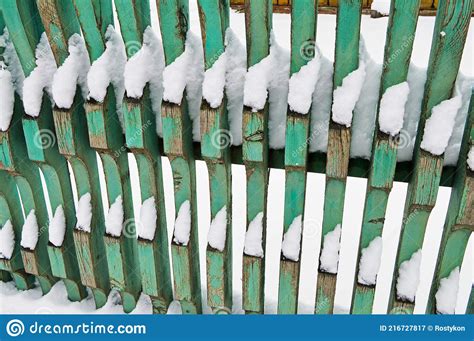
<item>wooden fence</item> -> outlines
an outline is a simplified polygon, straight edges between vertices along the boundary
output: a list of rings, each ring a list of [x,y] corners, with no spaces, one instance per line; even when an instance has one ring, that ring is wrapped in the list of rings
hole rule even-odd
[[[438,0],[422,0],[420,8],[423,9],[436,9],[438,4]],[[319,6],[332,7],[338,7],[338,0],[319,0],[318,3]],[[278,6],[291,6],[293,0],[273,0],[273,5]],[[373,0],[363,0],[362,3],[363,8],[370,8],[371,4],[372,4]],[[241,5],[245,4],[245,0],[230,0],[231,5]]]
[[[124,131],[117,115],[114,87],[110,84],[102,97],[84,100],[79,89],[70,106],[52,108],[46,95],[38,115],[25,115],[28,104],[16,95],[12,120],[8,128],[0,132],[0,227],[13,226],[15,243],[12,256],[0,258],[1,280],[12,280],[21,291],[33,287],[36,279],[45,295],[58,280],[64,281],[70,301],[81,301],[91,288],[97,308],[104,306],[111,288],[120,291],[124,312],[133,311],[141,292],[151,297],[155,313],[165,313],[173,297],[180,302],[183,313],[202,313],[199,253],[206,252],[207,303],[216,314],[232,310],[232,259],[236,252],[243,252],[243,309],[248,313],[264,313],[265,254],[232,249],[231,209],[232,205],[231,163],[243,163],[246,169],[247,193],[246,220],[248,229],[261,227],[261,248],[265,251],[268,176],[270,168],[284,168],[286,172],[284,222],[284,234],[297,224],[296,249],[301,250],[301,226],[304,216],[307,172],[326,173],[326,187],[321,243],[342,224],[347,176],[368,177],[368,184],[358,256],[382,233],[389,195],[395,180],[410,182],[388,308],[389,313],[413,313],[415,299],[399,297],[395,287],[400,267],[422,247],[428,219],[436,201],[439,186],[443,184],[453,188],[428,305],[427,313],[437,313],[435,295],[442,280],[461,264],[469,237],[474,229],[474,173],[467,165],[468,154],[474,142],[473,100],[468,114],[457,167],[443,167],[443,154],[435,155],[421,148],[425,125],[435,106],[451,97],[465,42],[473,4],[472,0],[440,0],[413,162],[397,163],[397,139],[376,127],[370,161],[349,158],[351,127],[330,120],[327,154],[308,152],[311,116],[288,109],[286,121],[286,149],[277,151],[269,148],[269,99],[262,108],[243,107],[243,143],[241,147],[217,144],[215,140],[225,139],[229,126],[226,98],[217,107],[204,100],[201,109],[201,143],[194,143],[186,95],[179,101],[164,100],[161,107],[163,138],[159,139],[154,129],[143,128],[155,119],[149,84],[138,98],[125,96],[122,107]],[[114,23],[112,0],[3,0],[0,4],[0,30],[7,28],[25,76],[31,76],[39,66],[35,51],[45,32],[58,66],[63,65],[69,54],[68,43],[74,34],[83,35],[91,64],[103,56],[110,36],[107,28]],[[380,96],[389,88],[406,81],[413,41],[421,1],[393,0],[385,51],[385,62],[390,66],[383,69]],[[334,69],[334,90],[359,66],[359,43],[362,0],[339,0]],[[172,64],[184,53],[189,22],[188,0],[158,0],[158,12],[166,66]],[[229,2],[220,0],[198,0],[206,71],[211,68],[225,50],[225,32],[229,25]],[[224,216],[225,243],[221,247],[209,244],[206,250],[200,250],[198,244],[195,159],[205,160],[209,171],[211,219]],[[272,17],[272,2],[268,0],[251,0],[246,8],[247,68],[252,67],[268,56]],[[128,59],[132,58],[144,42],[145,30],[151,23],[149,1],[116,0],[115,4]],[[310,61],[301,55],[301,46],[316,39],[317,3],[312,0],[293,1],[291,33],[291,74],[295,74]],[[284,314],[297,313],[301,259],[299,250],[295,255],[281,254],[279,286],[278,312]],[[136,237],[127,151],[132,152],[137,160],[142,204],[151,199],[156,218],[150,224],[156,226],[151,237]],[[315,309],[316,314],[333,314],[338,263],[334,270],[319,265]],[[176,222],[173,240],[169,241],[167,235],[161,158],[164,154],[169,158],[173,173]],[[107,230],[102,205],[96,151],[102,160],[109,204],[122,206],[119,233]],[[362,283],[355,278],[351,314],[372,313],[376,283]],[[55,245],[47,235],[52,233],[38,169],[44,173],[52,212],[63,212],[66,228],[63,242]],[[79,200],[90,212],[88,224],[75,209],[67,162],[72,166]],[[22,231],[34,218],[39,228],[36,247],[23,246]],[[180,238],[179,223],[189,229],[187,238]],[[3,46],[0,51],[2,65],[9,63]],[[472,294],[468,310],[472,313]]]

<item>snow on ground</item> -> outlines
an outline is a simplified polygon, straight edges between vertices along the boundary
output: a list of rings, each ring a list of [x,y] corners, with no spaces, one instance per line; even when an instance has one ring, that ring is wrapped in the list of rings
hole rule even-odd
[[[412,255],[410,259],[403,262],[400,265],[398,273],[397,283],[396,285],[397,295],[399,299],[404,300],[411,302],[414,302],[419,283],[420,275],[420,267],[422,256],[422,250],[420,249]]]
[[[179,208],[178,214],[175,221],[174,230],[174,242],[185,246],[189,243],[191,228],[191,206],[189,200],[184,201]]]
[[[86,193],[79,198],[78,203],[76,209],[76,217],[77,219],[76,228],[83,231],[87,232],[91,232],[92,211],[91,198],[91,193]]]
[[[358,282],[365,285],[375,285],[378,271],[379,271],[382,253],[382,248],[383,244],[382,237],[375,237],[369,244],[366,248],[362,249],[360,261],[359,265]]]
[[[341,226],[339,223],[333,230],[325,235],[321,252],[320,259],[320,269],[326,272],[336,274],[338,269],[339,256],[340,246],[341,230]]]
[[[21,246],[27,249],[34,250],[38,241],[38,237],[39,230],[35,212],[34,210],[31,210],[28,215],[23,225],[21,239]]]
[[[50,222],[48,230],[49,232],[49,240],[53,245],[57,247],[61,247],[63,243],[65,234],[66,226],[66,220],[63,208],[61,205],[57,207],[53,217]]]
[[[458,294],[459,287],[460,271],[459,267],[452,270],[448,277],[441,279],[438,290],[435,295],[436,301],[436,309],[438,313],[445,314],[454,314],[456,306],[456,298]]]
[[[110,207],[107,215],[105,219],[105,225],[107,234],[112,235],[110,236],[120,237],[124,221],[123,200],[121,195],[116,198],[114,203]]]
[[[283,256],[288,259],[295,261],[298,261],[300,256],[301,237],[302,227],[302,215],[298,215],[300,216],[295,217],[289,227],[287,232],[283,235],[282,250]]]
[[[13,226],[10,220],[7,220],[4,224],[0,230],[0,258],[5,259],[10,259],[13,253],[13,252],[15,245],[15,237],[14,233]]]
[[[144,201],[143,202],[140,211],[140,219],[137,225],[138,229],[138,237],[145,239],[152,241],[154,237],[156,229],[157,216],[156,205],[154,196],[152,196]]]
[[[74,34],[69,39],[69,55],[58,69],[54,75],[52,86],[52,91],[54,102],[60,108],[68,109],[72,106],[74,99],[77,87],[78,84],[82,91],[83,97],[86,98],[88,93],[87,80],[87,76],[90,66],[89,57],[84,39],[79,34]]]
[[[222,252],[225,247],[226,238],[227,220],[227,208],[225,205],[216,215],[212,221],[210,227],[208,235],[208,242],[211,247],[218,250]]]
[[[264,257],[263,244],[263,220],[264,216],[263,212],[259,212],[255,217],[250,223],[247,231],[245,235],[244,252],[246,255],[263,258]]]
[[[36,118],[40,114],[41,106],[43,99],[44,90],[51,96],[53,77],[57,69],[56,63],[46,34],[44,31],[35,51],[36,63],[36,67],[24,81],[23,86],[23,103],[26,114]]]

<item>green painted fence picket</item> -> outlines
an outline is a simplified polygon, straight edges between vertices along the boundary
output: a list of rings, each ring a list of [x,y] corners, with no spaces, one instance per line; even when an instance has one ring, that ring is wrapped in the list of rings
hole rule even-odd
[[[181,102],[163,100],[159,111],[153,101],[152,84],[146,84],[140,97],[125,92],[122,105],[117,108],[116,89],[110,83],[103,101],[83,97],[79,85],[70,108],[53,107],[46,93],[38,117],[27,116],[20,95],[15,94],[14,112],[9,129],[0,132],[0,228],[12,226],[15,242],[10,259],[0,257],[0,281],[13,281],[19,290],[32,289],[37,280],[45,296],[57,281],[63,281],[70,301],[81,301],[91,291],[97,309],[105,305],[112,289],[119,290],[125,313],[134,311],[141,293],[150,296],[154,314],[165,314],[173,300],[178,300],[184,314],[201,314],[205,303],[216,314],[233,312],[235,288],[233,260],[242,256],[242,307],[246,314],[263,314],[265,310],[265,277],[267,228],[267,200],[270,168],[285,170],[285,189],[282,242],[296,225],[299,236],[296,240],[297,255],[288,256],[282,248],[279,259],[278,314],[297,314],[300,293],[301,255],[306,207],[312,207],[313,202],[306,202],[307,176],[311,171],[326,175],[320,256],[313,262],[318,268],[314,313],[333,314],[338,270],[322,266],[320,259],[327,238],[336,232],[339,243],[343,217],[347,176],[356,176],[368,179],[354,276],[351,314],[370,314],[373,310],[376,282],[369,283],[359,280],[361,256],[374,240],[382,236],[389,197],[395,180],[409,182],[401,233],[391,286],[388,313],[414,313],[415,302],[399,296],[396,287],[401,265],[422,248],[428,220],[436,202],[439,186],[451,186],[452,190],[427,305],[426,313],[443,313],[436,307],[436,295],[443,279],[461,268],[469,240],[474,230],[474,173],[466,162],[474,144],[474,94],[471,99],[457,167],[444,167],[443,155],[435,155],[421,148],[425,125],[436,105],[452,97],[473,9],[473,0],[439,0],[421,113],[412,162],[397,162],[399,132],[392,135],[382,131],[376,119],[371,160],[350,159],[351,126],[330,118],[327,153],[309,153],[311,113],[296,112],[289,105],[286,114],[286,148],[274,151],[269,145],[269,97],[261,109],[244,105],[242,116],[242,146],[232,146],[225,88],[222,101],[216,105],[203,97],[200,109],[200,142],[193,141],[193,125],[185,87]],[[116,10],[127,61],[131,61],[147,43],[144,38],[154,18],[159,21],[165,68],[185,54],[190,36],[189,0],[157,0],[157,19],[152,17],[150,0],[5,0],[0,3],[0,33],[11,32],[5,43],[13,44],[25,76],[30,75],[37,65],[35,51],[43,36],[48,39],[57,67],[63,65],[69,55],[69,40],[75,36],[83,36],[91,65],[104,55],[111,36]],[[392,0],[378,100],[379,105],[388,89],[407,81],[421,1]],[[333,91],[340,87],[347,76],[365,66],[360,63],[360,33],[363,0],[340,0],[338,5],[333,82]],[[291,48],[290,77],[318,57],[317,39],[318,0],[294,0],[291,9]],[[226,37],[230,26],[230,0],[192,0],[198,4],[205,72],[211,69],[226,52]],[[245,0],[245,22],[248,70],[269,56],[272,33],[272,0]],[[233,221],[232,164],[244,164],[246,173],[246,230],[261,226],[261,254],[247,249],[233,251]],[[206,162],[209,179],[211,229],[223,221],[224,239],[222,245],[206,239],[206,250],[199,249],[195,162],[198,158]],[[141,209],[152,200],[157,217],[152,226],[141,226],[134,214],[128,154],[133,154],[138,168]],[[173,179],[175,223],[172,239],[168,239],[162,157],[170,161]],[[122,201],[123,217],[121,233],[117,236],[107,232],[102,197],[104,189],[110,206]],[[66,224],[64,243],[58,247],[49,241],[48,205],[54,211],[64,209]],[[90,195],[91,223],[89,232],[77,225],[70,168],[72,172],[78,199]],[[25,218],[34,211],[39,228],[37,245],[32,251],[20,245]],[[202,302],[201,275],[205,271],[207,302]],[[183,241],[181,237],[183,220],[189,230],[189,240]],[[3,44],[0,48],[0,66],[7,63]],[[473,314],[473,293],[472,289],[466,312]],[[101,167],[105,175],[106,189],[100,188]],[[139,233],[152,227],[155,233],[150,237]],[[159,137],[154,127],[161,122],[163,135]],[[199,254],[204,252],[206,263],[200,265]],[[41,173],[44,177],[47,193],[43,190]]]

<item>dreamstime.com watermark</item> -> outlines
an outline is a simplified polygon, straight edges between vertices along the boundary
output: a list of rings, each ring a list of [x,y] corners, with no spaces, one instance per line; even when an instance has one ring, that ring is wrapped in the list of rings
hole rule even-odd
[[[98,335],[107,335],[111,334],[126,335],[143,335],[147,333],[146,326],[144,325],[120,324],[116,325],[110,324],[96,324],[92,321],[72,324],[71,323],[65,324],[43,323],[35,322],[25,326],[25,325],[20,319],[11,319],[6,325],[6,331],[9,336],[16,337],[23,335],[38,335],[42,334],[49,335]]]

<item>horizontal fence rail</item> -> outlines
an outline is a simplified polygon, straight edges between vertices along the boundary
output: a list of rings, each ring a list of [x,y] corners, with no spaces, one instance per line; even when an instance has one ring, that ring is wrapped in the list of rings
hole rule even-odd
[[[437,124],[449,130],[449,123],[462,105],[456,84],[473,8],[473,0],[391,0],[389,20],[370,160],[349,157],[354,144],[353,117],[362,77],[370,71],[365,60],[360,28],[363,8],[370,7],[371,1],[353,0],[326,1],[306,0],[281,1],[261,0],[197,0],[201,38],[190,30],[189,0],[157,0],[157,13],[152,13],[149,0],[38,0],[34,1],[8,0],[0,1],[0,79],[10,97],[0,99],[0,281],[14,283],[18,290],[29,290],[38,283],[44,296],[58,280],[64,283],[69,301],[82,301],[91,293],[97,310],[105,305],[112,290],[119,292],[124,312],[133,312],[142,293],[150,297],[154,314],[166,314],[172,301],[178,301],[184,314],[201,314],[205,303],[215,314],[229,314],[235,309],[233,258],[242,256],[242,308],[247,315],[265,313],[265,277],[267,232],[276,227],[267,224],[270,168],[285,170],[283,221],[279,266],[277,313],[292,314],[298,313],[305,209],[313,204],[306,201],[308,173],[325,173],[324,209],[321,218],[320,253],[314,263],[317,268],[316,301],[311,303],[315,314],[334,314],[343,218],[348,176],[368,179],[353,278],[351,314],[372,314],[389,198],[395,181],[408,183],[408,187],[387,312],[413,314],[425,231],[441,185],[452,189],[425,313],[453,314],[457,291],[445,286],[459,284],[459,273],[474,226],[474,91],[464,101],[470,100],[456,166],[444,166],[445,146],[439,147],[443,132],[433,139],[431,128]],[[438,8],[412,161],[397,162],[402,130],[385,124],[403,114],[409,90],[407,81],[420,9]],[[323,135],[312,127],[315,86],[324,61],[317,45],[318,6],[338,6],[335,48],[326,152],[310,152],[310,141]],[[273,28],[273,5],[291,5],[291,44],[283,124],[285,131],[283,148],[274,148],[272,120],[278,114],[268,74],[280,72]],[[244,5],[246,51],[241,67],[246,73],[238,133],[233,128],[232,95],[227,84],[226,65],[237,52],[231,27],[230,5]],[[199,246],[196,159],[206,162],[209,184],[211,221],[204,251]],[[244,237],[233,235],[232,164],[244,164],[246,197]],[[171,241],[167,229],[163,156],[171,163],[175,213]],[[134,216],[129,153],[136,159],[139,179],[140,219]],[[232,250],[233,239],[244,239],[243,250]],[[161,36],[156,35],[150,26],[157,19]],[[472,290],[466,312],[474,310]],[[201,271],[205,270],[206,286],[201,289]],[[297,88],[302,79],[310,90]],[[105,188],[101,189],[100,176],[105,176]],[[205,254],[205,264],[200,264],[199,254]],[[234,143],[241,132],[242,144]],[[206,291],[207,303],[201,300]]]

